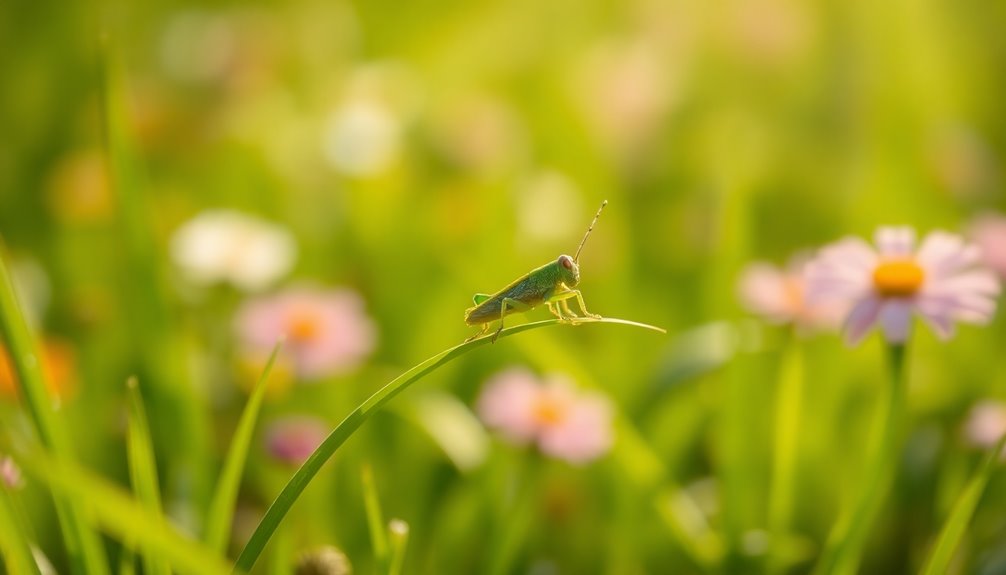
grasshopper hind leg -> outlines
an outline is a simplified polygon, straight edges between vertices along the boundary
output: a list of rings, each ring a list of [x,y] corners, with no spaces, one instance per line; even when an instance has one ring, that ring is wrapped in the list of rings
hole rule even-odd
[[[507,314],[508,309],[521,312],[531,309],[529,305],[519,300],[506,297],[502,300],[500,312],[500,321],[499,326],[492,337],[492,342],[494,344],[504,327],[504,318]]]
[[[564,316],[560,315],[561,318],[566,320],[576,325],[578,319],[590,318],[593,319],[598,319],[602,316],[588,312],[586,308],[581,294],[579,290],[567,290],[551,296],[548,300],[548,302],[558,308],[567,315]],[[575,298],[580,308],[583,315],[580,316],[573,312],[568,303],[570,298]]]
[[[471,336],[465,339],[463,343],[467,343],[476,339],[484,335],[488,332],[489,328],[489,323],[484,323],[479,331]]]

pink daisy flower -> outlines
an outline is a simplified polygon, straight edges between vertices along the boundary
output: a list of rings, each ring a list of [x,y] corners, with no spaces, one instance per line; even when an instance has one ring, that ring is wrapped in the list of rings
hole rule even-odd
[[[281,462],[293,465],[302,465],[330,433],[329,425],[321,419],[307,416],[292,416],[272,422],[266,432],[266,449],[270,455]]]
[[[929,233],[917,248],[914,230],[907,227],[881,227],[875,234],[876,249],[859,238],[847,238],[822,249],[807,270],[808,297],[811,301],[832,300],[847,303],[851,307],[844,323],[848,343],[859,342],[874,325],[880,325],[887,340],[893,344],[907,341],[913,315],[919,314],[942,339],[953,336],[955,322],[985,324],[993,316],[1000,287],[994,273],[978,268],[979,250],[958,236],[939,231]]]
[[[612,409],[609,401],[599,393],[578,391],[565,376],[551,375],[540,381],[529,371],[519,368],[511,368],[496,375],[488,381],[478,403],[478,412],[486,425],[497,430],[510,441],[520,444],[534,442],[544,454],[576,464],[585,463],[603,455],[612,445]]]
[[[1006,217],[998,214],[987,213],[979,216],[974,220],[970,228],[969,236],[979,249],[983,263],[1002,277],[1006,277]]]
[[[313,379],[343,374],[355,369],[373,350],[376,342],[376,329],[370,318],[365,314],[363,301],[357,293],[344,289],[325,289],[310,287],[296,287],[274,295],[251,300],[239,310],[236,320],[236,329],[243,345],[245,354],[252,357],[266,357],[281,335],[287,336],[284,352],[291,357],[298,375],[304,378]]]
[[[804,331],[826,330],[839,326],[844,313],[842,306],[833,302],[808,302],[806,295],[805,269],[807,265],[806,258],[793,258],[786,268],[781,268],[765,262],[755,262],[749,265],[742,271],[738,286],[738,296],[743,306],[749,311],[775,324],[791,324]]]

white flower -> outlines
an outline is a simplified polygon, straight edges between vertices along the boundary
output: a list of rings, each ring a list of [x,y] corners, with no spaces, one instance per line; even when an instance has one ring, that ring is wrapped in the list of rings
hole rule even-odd
[[[323,150],[326,158],[335,169],[352,176],[367,176],[377,174],[385,170],[397,156],[400,145],[400,127],[398,119],[387,107],[377,100],[357,99],[345,104],[334,112],[328,121],[324,135]]]
[[[877,322],[881,325],[887,340],[892,343],[902,343],[908,338],[913,313],[919,314],[944,340],[953,335],[955,322],[986,323],[994,313],[1000,287],[995,274],[975,267],[979,260],[979,250],[956,235],[938,231],[930,233],[916,250],[915,232],[909,227],[883,227],[878,229],[875,239],[877,250],[859,238],[847,238],[823,249],[807,269],[807,287],[809,300],[830,299],[847,302],[852,307],[846,318],[846,335],[850,343],[858,342]]]
[[[171,242],[171,254],[176,264],[191,282],[206,285],[221,282],[228,282],[241,289],[251,291],[266,288],[290,271],[296,258],[297,246],[291,234],[284,228],[255,217],[229,210],[210,210],[200,214],[176,230]]]

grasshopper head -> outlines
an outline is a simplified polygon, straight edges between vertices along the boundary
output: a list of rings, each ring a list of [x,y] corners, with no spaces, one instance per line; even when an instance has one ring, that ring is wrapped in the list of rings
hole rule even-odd
[[[567,286],[572,288],[578,285],[580,278],[580,273],[577,263],[569,255],[560,255],[557,262],[561,280]]]

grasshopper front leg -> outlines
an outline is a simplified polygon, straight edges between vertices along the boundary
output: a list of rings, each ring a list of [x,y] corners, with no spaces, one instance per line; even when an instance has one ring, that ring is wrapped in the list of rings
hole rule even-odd
[[[531,310],[530,306],[523,302],[512,298],[504,297],[501,304],[500,319],[500,325],[492,337],[492,343],[494,343],[503,329],[504,327],[504,318],[507,314],[508,308],[520,312]]]
[[[563,307],[568,313],[574,317],[578,317],[570,310],[566,300],[573,298],[575,297],[584,316],[595,319],[599,319],[601,316],[589,312],[586,308],[581,292],[578,290],[568,290],[550,296],[549,301],[556,302]],[[570,320],[575,324],[575,320]]]
[[[550,313],[560,320],[563,321],[567,319],[559,308],[559,305],[554,303],[550,301],[544,301]]]

